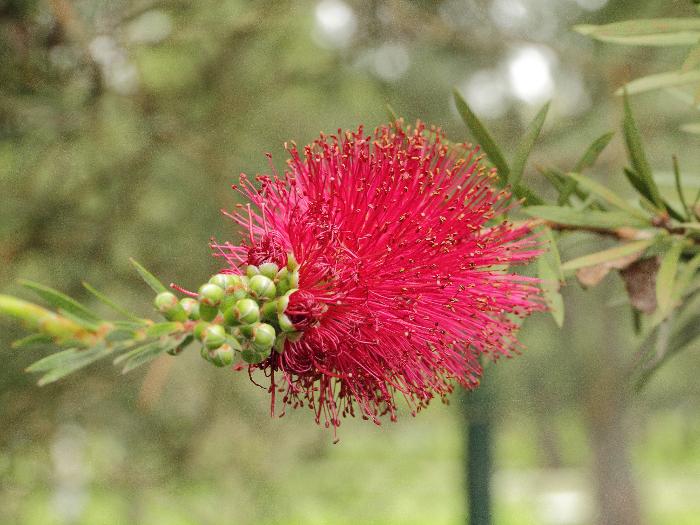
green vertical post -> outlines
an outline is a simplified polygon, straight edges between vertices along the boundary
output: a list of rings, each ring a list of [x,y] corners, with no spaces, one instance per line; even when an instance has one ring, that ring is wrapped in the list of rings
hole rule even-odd
[[[466,483],[467,493],[468,525],[492,525],[492,505],[491,482],[493,467],[492,432],[492,391],[483,379],[480,388],[466,394],[465,406],[466,426]]]

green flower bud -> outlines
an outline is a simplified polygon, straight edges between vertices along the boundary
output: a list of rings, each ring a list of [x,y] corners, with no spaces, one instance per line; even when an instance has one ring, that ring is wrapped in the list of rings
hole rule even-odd
[[[250,280],[250,290],[252,295],[259,298],[274,298],[277,292],[274,282],[269,278],[263,275],[254,275]]]
[[[209,279],[209,283],[214,284],[225,290],[229,287],[229,275],[225,274],[216,274]]]
[[[288,277],[283,279],[276,285],[277,289],[277,293],[280,295],[284,295],[290,290],[290,286]]]
[[[285,335],[284,333],[277,336],[273,347],[276,352],[280,354],[284,352],[285,344],[287,339],[286,334]]]
[[[238,330],[242,338],[252,338],[253,336],[254,330],[257,325],[257,323],[251,323],[253,324],[248,324],[242,325],[238,327]]]
[[[229,277],[229,282],[228,284],[229,288],[237,289],[243,287],[244,285],[243,276],[235,274],[227,274],[228,279]]]
[[[287,254],[287,268],[290,272],[294,272],[299,266],[299,264],[296,259],[293,253],[292,254],[291,252]]]
[[[157,295],[154,302],[155,306],[157,310],[164,314],[173,309],[179,304],[177,297],[173,293],[169,292],[162,292]]]
[[[248,278],[250,278],[254,276],[259,274],[260,272],[257,266],[253,265],[248,265],[246,268],[246,274]]]
[[[280,313],[277,318],[279,326],[283,332],[293,332],[296,330],[292,322],[288,316],[284,313]]]
[[[272,280],[274,280],[276,276],[279,269],[278,265],[271,262],[261,264],[258,268],[260,273],[265,276]]]
[[[236,302],[235,307],[236,312],[235,314],[239,322],[243,324],[248,324],[257,322],[260,318],[260,311],[258,305],[254,300],[245,298],[247,299],[242,299]]]
[[[231,295],[232,299],[235,301],[248,297],[248,294],[246,290],[242,288],[239,288],[234,291]]]
[[[278,271],[274,279],[275,283],[277,283],[284,279],[286,279],[289,273],[289,272],[286,267],[284,267]]]
[[[272,325],[265,323],[260,323],[254,327],[252,341],[255,348],[259,350],[267,350],[271,349],[275,341],[276,335],[276,331]]]
[[[171,321],[177,321],[182,322],[187,320],[187,314],[179,302],[176,296],[170,292],[162,292],[156,296],[154,303],[156,307],[163,315],[167,319]]]
[[[271,320],[276,318],[278,311],[278,300],[272,300],[264,303],[260,309],[261,314],[261,318]]]
[[[219,306],[220,311],[224,312],[227,309],[233,306],[238,299],[234,298],[232,294],[228,294],[226,295],[225,295],[221,302]]]
[[[224,296],[224,289],[216,284],[210,283],[202,285],[199,289],[199,301],[203,304],[210,306],[218,306]]]
[[[278,307],[278,313],[284,313],[289,305],[290,298],[293,293],[297,291],[295,287],[294,289],[289,290],[276,300]]]
[[[289,284],[290,288],[298,288],[299,284],[299,273],[298,271],[294,271],[290,273],[289,278]]]
[[[237,311],[235,305],[226,309],[223,313],[223,317],[224,323],[228,326],[233,326],[238,324],[238,316]]]
[[[215,349],[219,347],[226,342],[226,337],[227,335],[224,327],[218,324],[211,324],[204,330],[203,341],[205,346],[210,349]]]
[[[180,300],[180,304],[186,313],[190,320],[198,320],[200,315],[199,312],[199,305],[198,301],[190,297],[187,297]]]
[[[209,354],[212,363],[217,366],[220,367],[230,366],[233,363],[235,355],[234,349],[228,344],[223,344],[223,345],[214,350],[210,351]]]
[[[201,320],[208,321],[213,321],[216,317],[219,311],[218,307],[208,305],[204,303],[200,303],[199,310],[199,315]]]
[[[199,321],[195,326],[193,330],[193,334],[196,339],[200,341],[202,341],[204,336],[204,332],[209,325],[209,323],[203,321]]]
[[[233,350],[240,352],[242,350],[242,346],[241,344],[236,337],[228,337],[227,340],[226,344],[227,344],[233,348]]]

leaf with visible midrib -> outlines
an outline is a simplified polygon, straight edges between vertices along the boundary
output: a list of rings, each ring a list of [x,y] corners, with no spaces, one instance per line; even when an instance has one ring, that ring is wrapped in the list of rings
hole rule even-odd
[[[458,91],[453,88],[453,94],[458,112],[478,143],[482,148],[498,171],[500,181],[503,185],[508,181],[510,170],[505,158],[498,147],[485,126],[481,122]]]
[[[602,41],[631,45],[667,46],[678,45],[696,45],[700,40],[700,19],[692,17],[684,18],[646,19],[630,20],[602,25],[576,25],[573,29],[580,33]]]
[[[86,350],[74,349],[70,349],[50,355],[43,359],[34,363],[26,369],[30,372],[48,372],[37,382],[41,386],[54,382],[64,377],[69,374],[85,367],[110,354],[112,349],[101,344]]]
[[[118,357],[113,363],[118,364],[124,362],[124,367],[121,373],[125,374],[134,369],[153,360],[162,354],[179,346],[184,340],[186,336],[184,335],[179,337],[171,337],[157,340],[138,347]]]
[[[535,117],[526,130],[520,143],[517,149],[513,160],[511,164],[511,170],[507,181],[514,187],[517,187],[523,175],[527,160],[530,154],[535,142],[539,136],[547,114],[550,104],[547,102]]]
[[[21,285],[33,291],[52,306],[76,317],[94,327],[101,322],[100,318],[77,301],[64,294],[44,285],[27,280],[19,280]]]
[[[678,271],[678,265],[683,246],[682,242],[675,242],[662,257],[661,262],[657,276],[656,287],[656,292],[658,308],[658,316],[659,320],[664,320],[675,306],[674,295],[674,285]]]
[[[568,176],[576,181],[581,188],[596,195],[608,203],[618,208],[642,219],[647,219],[647,215],[641,210],[631,205],[624,199],[616,194],[608,188],[592,179],[576,173],[569,173]]]
[[[630,94],[636,94],[663,88],[696,83],[700,82],[700,70],[693,70],[689,71],[673,71],[649,75],[628,82],[623,88],[619,88],[615,93],[617,95],[623,95],[625,90]]]
[[[627,243],[605,250],[570,260],[562,264],[562,271],[571,271],[604,263],[617,260],[630,255],[641,252],[646,249],[654,243],[655,239],[651,238]]]
[[[563,225],[610,229],[625,227],[647,228],[651,226],[650,222],[624,212],[611,211],[607,212],[592,210],[579,211],[574,209],[556,206],[531,206],[521,210],[526,214],[546,220],[554,223]]]
[[[168,290],[159,280],[141,265],[134,259],[130,257],[130,261],[144,281],[157,293],[167,292]]]
[[[549,228],[545,228],[543,237],[548,243],[548,250],[538,258],[538,276],[541,281],[540,286],[546,303],[552,316],[556,322],[557,326],[562,327],[564,319],[564,304],[563,299],[559,290],[563,275],[559,253],[553,234]]]
[[[640,183],[646,191],[645,193],[659,210],[664,210],[664,205],[659,190],[653,179],[652,172],[647,160],[643,147],[640,134],[634,119],[626,92],[623,97],[624,104],[624,116],[623,125],[625,141],[630,159],[637,177]]]
[[[599,137],[591,144],[583,155],[576,164],[573,171],[579,173],[590,167],[595,163],[602,152],[607,146],[615,134],[614,132],[608,132]]]

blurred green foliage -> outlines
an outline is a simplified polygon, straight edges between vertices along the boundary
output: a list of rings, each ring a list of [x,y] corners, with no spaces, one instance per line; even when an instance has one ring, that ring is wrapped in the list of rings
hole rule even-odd
[[[149,312],[143,286],[127,262],[133,256],[162,278],[190,287],[219,269],[206,246],[210,237],[237,240],[236,228],[217,211],[235,205],[236,197],[229,187],[241,170],[250,174],[270,170],[264,153],[270,151],[278,170],[284,167],[283,141],[310,142],[319,132],[381,123],[387,102],[401,115],[442,125],[454,140],[468,137],[449,96],[453,85],[473,98],[481,92],[476,73],[492,77],[497,110],[482,104],[483,115],[512,154],[520,134],[542,104],[512,89],[518,50],[538,50],[550,69],[553,99],[549,118],[523,178],[538,189],[537,164],[570,167],[594,138],[619,127],[622,107],[612,92],[629,79],[672,68],[684,55],[673,50],[610,48],[569,31],[574,23],[602,23],[646,16],[684,16],[695,12],[691,2],[633,1],[466,0],[361,2],[164,0],[4,0],[0,10],[0,291],[19,295],[18,277],[40,281],[90,302],[79,282],[84,278],[137,312]],[[9,342],[19,334],[16,326],[0,319],[0,524],[77,523],[460,523],[464,514],[461,399],[379,428],[361,420],[343,423],[338,446],[305,410],[270,419],[267,393],[250,385],[245,374],[226,373],[203,365],[194,354],[157,362],[149,369],[122,378],[107,362],[40,390],[23,371],[42,351],[10,351]],[[699,349],[681,354],[660,371],[642,394],[632,398],[621,392],[633,329],[620,279],[613,274],[596,290],[564,289],[568,316],[561,331],[547,315],[527,320],[523,332],[524,356],[488,367],[498,395],[492,408],[497,422],[496,523],[587,523],[592,520],[601,446],[598,431],[620,414],[624,445],[631,445],[632,466],[650,524],[692,523],[700,511],[693,495],[700,491]],[[695,137],[677,132],[689,109],[661,92],[635,98],[636,111],[653,166],[670,170],[672,152],[689,168],[700,163]],[[623,188],[624,147],[618,134],[594,170],[611,187]],[[603,247],[605,241],[582,234],[562,245],[562,258],[569,259]],[[700,185],[700,171],[689,182]]]

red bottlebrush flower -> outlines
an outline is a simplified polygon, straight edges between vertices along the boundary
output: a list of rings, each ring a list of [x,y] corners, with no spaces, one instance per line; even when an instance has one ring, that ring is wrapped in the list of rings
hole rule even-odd
[[[263,370],[270,379],[273,411],[278,387],[283,394],[283,404],[295,407],[307,404],[326,425],[339,426],[340,416],[360,414],[379,423],[379,417],[388,413],[393,421],[396,417],[396,395],[405,398],[414,413],[435,397],[451,393],[455,382],[471,389],[477,385],[481,369],[478,357],[483,354],[496,357],[517,351],[515,318],[543,308],[535,280],[506,272],[509,265],[527,262],[539,253],[537,243],[526,226],[517,227],[507,222],[488,224],[507,208],[507,193],[494,187],[494,173],[488,173],[468,147],[448,148],[439,129],[426,130],[420,122],[415,129],[383,126],[368,136],[361,129],[336,136],[323,136],[300,152],[294,143],[287,147],[291,157],[285,175],[258,176],[259,190],[242,174],[239,189],[254,204],[228,215],[248,230],[248,238],[242,245],[214,244],[217,255],[225,257],[234,273],[245,263],[286,263],[286,253],[292,253],[300,264],[299,291],[292,294],[286,314],[302,334],[298,340],[286,342],[283,353],[274,352],[264,361],[248,368]]]

